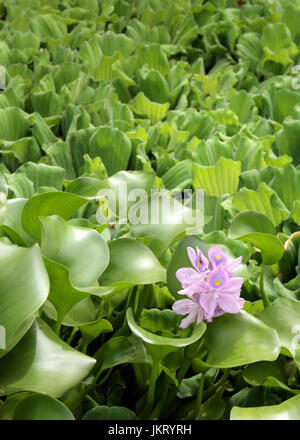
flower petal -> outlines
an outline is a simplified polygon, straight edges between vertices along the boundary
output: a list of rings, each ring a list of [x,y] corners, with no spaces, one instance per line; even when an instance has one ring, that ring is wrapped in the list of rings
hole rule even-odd
[[[199,302],[203,310],[206,319],[208,320],[214,317],[214,313],[217,306],[217,298],[216,294],[212,293],[201,293]]]
[[[195,321],[196,315],[197,315],[197,311],[193,311],[185,318],[181,321],[180,328],[186,328]]]
[[[195,250],[191,247],[187,247],[187,250],[188,256],[192,265],[196,268],[195,264],[196,256],[197,256]]]
[[[202,308],[199,308],[197,315],[197,322],[196,320],[197,324],[198,324],[203,321],[204,317],[204,312],[203,314]]]
[[[226,284],[219,289],[218,292],[220,293],[233,294],[239,295],[241,288],[242,285],[244,280],[240,277],[237,277],[233,278],[229,278]]]
[[[244,303],[243,301],[239,301],[242,299],[239,297],[234,296],[236,295],[222,293],[218,293],[218,301],[219,305],[224,312],[229,313],[239,313]]]
[[[241,264],[242,260],[242,256],[241,256],[237,258],[231,262],[227,264],[226,269],[229,272],[230,276],[233,276],[232,271]]]
[[[215,247],[210,248],[208,252],[208,256],[211,262],[213,263],[214,267],[221,266],[222,264],[222,266],[226,265],[227,261],[227,258],[224,253],[218,246],[213,246]]]
[[[177,314],[181,315],[185,315],[195,310],[196,311],[199,307],[199,305],[190,299],[184,299],[176,301],[173,305],[172,308],[173,312],[174,310]]]
[[[191,268],[185,267],[181,268],[176,271],[176,277],[180,283],[181,283],[183,288],[187,288],[188,287],[193,283],[198,280],[200,281],[201,280],[203,275]]]

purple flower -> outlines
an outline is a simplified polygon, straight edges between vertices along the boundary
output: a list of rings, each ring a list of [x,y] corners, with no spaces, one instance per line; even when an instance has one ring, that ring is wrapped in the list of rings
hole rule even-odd
[[[242,257],[237,258],[230,263],[227,262],[227,258],[220,248],[215,246],[208,251],[209,263],[198,248],[196,248],[197,253],[191,248],[186,248],[191,262],[196,269],[188,268],[181,268],[176,273],[177,278],[181,283],[183,289],[178,292],[179,294],[186,295],[186,299],[179,300],[174,303],[172,308],[178,315],[188,315],[181,321],[180,328],[186,328],[196,320],[197,324],[204,320],[211,322],[214,317],[219,316],[225,313],[239,313],[244,304],[245,300],[240,298],[240,294],[243,278],[233,276],[232,270],[240,264]]]

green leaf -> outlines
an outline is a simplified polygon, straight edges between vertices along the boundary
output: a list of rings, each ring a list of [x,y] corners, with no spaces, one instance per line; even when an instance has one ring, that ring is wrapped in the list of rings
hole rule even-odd
[[[13,420],[13,417],[16,406],[20,403],[20,401],[29,396],[31,394],[28,392],[24,392],[22,393],[18,393],[14,394],[11,396],[7,397],[7,398],[4,404],[0,405],[0,420]]]
[[[230,418],[232,420],[300,420],[300,395],[291,398],[277,405],[266,406],[253,408],[247,408],[233,407],[231,411]]]
[[[280,298],[275,301],[272,305],[261,312],[258,316],[263,322],[275,329],[278,334],[281,344],[281,345],[287,349],[292,357],[297,356],[300,334],[299,319],[300,313],[300,309],[298,301],[296,301]]]
[[[150,119],[150,120],[153,125],[158,122],[165,118],[170,104],[166,103],[162,104],[154,102],[148,99],[143,92],[140,92],[131,103],[132,110],[140,116],[144,116]]]
[[[151,237],[148,244],[152,251],[158,256],[162,255],[174,239],[181,234],[193,232],[198,233],[202,232],[204,220],[203,211],[203,206],[198,207],[197,211],[171,197],[166,193],[155,193],[147,198],[143,198],[129,209],[129,220],[130,228],[134,235],[138,237],[148,236]],[[201,205],[201,199],[199,204]]]
[[[41,163],[37,164],[30,162],[26,162],[17,169],[16,174],[23,173],[33,184],[36,193],[40,187],[51,187],[61,190],[63,183],[65,172],[63,168],[55,166],[49,166]]]
[[[83,338],[83,345],[87,345],[103,333],[112,332],[113,328],[110,322],[104,319],[100,319],[84,326],[80,326],[79,328]]]
[[[181,399],[195,396],[197,394],[199,387],[200,380],[203,374],[204,373],[200,373],[196,375],[188,378],[183,379],[180,384],[177,394],[177,397],[181,398]]]
[[[277,334],[275,330],[267,325],[262,321],[244,311],[237,314],[226,314],[215,319],[207,327],[205,338],[208,351],[207,363],[214,367],[221,368],[230,368],[265,360],[272,361],[278,358],[281,345]]]
[[[63,265],[69,269],[71,283],[78,287],[89,286],[95,282],[107,267],[109,260],[109,253],[107,244],[98,232],[94,229],[74,226],[58,216],[39,217],[42,225],[41,247],[43,255]]]
[[[300,131],[300,122],[297,120],[285,120],[282,125],[282,129],[276,133],[276,146],[281,154],[287,154],[293,158],[293,162],[296,166],[300,164],[300,154],[298,146],[298,142]]]
[[[96,131],[91,137],[89,143],[89,147],[92,158],[100,156],[105,166],[107,172],[109,176],[127,168],[128,163],[132,149],[131,142],[126,136],[126,135],[116,128],[104,127]]]
[[[140,338],[145,342],[154,345],[166,346],[177,347],[184,347],[189,345],[199,340],[204,333],[206,329],[206,325],[203,323],[198,324],[195,328],[191,336],[187,338],[170,338],[157,335],[146,330],[141,327],[135,322],[131,307],[127,311],[127,321],[130,328],[133,333]]]
[[[47,14],[42,15],[36,15],[32,21],[31,19],[30,26],[33,33],[42,41],[47,41],[48,38],[60,39],[63,38],[67,31],[67,27],[62,21],[58,20],[57,15]]]
[[[74,416],[66,406],[61,402],[49,396],[42,394],[33,394],[21,400],[18,404],[14,412],[13,420],[74,420]]]
[[[150,249],[139,240],[131,238],[120,238],[109,243],[110,261],[107,268],[98,281],[103,285],[116,285],[120,284],[126,287],[137,284],[151,284],[165,280],[165,270],[161,265]]]
[[[128,337],[122,336],[116,336],[110,339],[98,350],[94,356],[97,360],[101,367],[101,371],[108,369],[121,364],[128,363],[151,363],[152,359],[147,352],[144,345],[140,339],[134,335]]]
[[[168,170],[167,172],[162,175],[162,180],[166,189],[176,189],[181,191],[190,186],[192,182],[192,160],[184,160],[179,162]]]
[[[233,220],[230,225],[228,232],[229,237],[241,240],[247,243],[250,243],[257,247],[261,250],[263,262],[268,265],[273,264],[279,261],[283,255],[284,250],[282,242],[274,235],[276,231],[270,219],[263,214],[253,211],[245,211],[238,214]]]
[[[237,45],[237,51],[239,58],[244,61],[250,62],[251,68],[255,69],[263,55],[263,52],[261,40],[261,35],[253,32],[249,32],[242,35],[239,39]]]
[[[154,69],[158,71],[163,75],[168,74],[169,70],[169,65],[167,57],[161,46],[158,44],[151,44],[147,45],[143,44],[139,49],[137,57],[137,63],[136,67],[139,68],[147,65],[149,69]]]
[[[166,80],[160,72],[153,69],[149,70],[143,67],[138,73],[139,85],[142,91],[150,101],[153,101],[162,104],[169,102],[169,88],[168,84]]]
[[[52,91],[44,91],[46,92],[32,93],[31,98],[32,109],[34,112],[38,112],[41,116],[46,117],[57,115],[61,114],[63,110],[63,102],[61,97],[56,93]]]
[[[270,185],[277,193],[281,199],[290,210],[293,211],[292,217],[297,224],[300,224],[299,208],[298,206],[300,198],[300,170],[291,165],[288,165],[281,169],[278,169],[276,175],[271,181]]]
[[[237,193],[232,196],[232,206],[240,212],[243,211],[256,211],[263,214],[269,218],[272,222],[274,226],[278,226],[289,214],[289,212],[278,196],[274,190],[267,186],[265,182],[261,182],[258,187],[256,191],[243,188]]]
[[[219,197],[225,194],[231,194],[236,192],[238,187],[240,172],[241,174],[241,163],[232,161],[233,160],[221,157],[215,166],[211,167],[207,167],[196,164],[193,165],[193,185],[195,189],[203,189],[205,193],[211,196]]]
[[[110,407],[106,406],[99,406],[92,409],[87,412],[83,418],[83,420],[137,420],[137,417],[134,412],[125,407],[115,406]]]
[[[38,319],[18,344],[4,357],[0,361],[0,388],[4,394],[9,394],[20,391],[27,390],[47,394],[52,397],[60,397],[86,377],[95,364],[95,360],[75,350],[56,336],[52,330],[42,320]]]
[[[252,99],[250,95],[250,94],[243,90],[240,90],[231,96],[230,103],[230,109],[235,112],[239,119],[240,123],[245,124],[247,123],[250,117],[251,110],[252,104]]]
[[[18,108],[14,107],[6,109],[0,109],[0,139],[11,141],[15,141],[25,137],[28,133],[29,127],[30,125],[27,118],[25,113]]]
[[[45,192],[47,193],[38,194],[27,201],[23,208],[22,219],[22,224],[26,232],[36,239],[40,239],[41,233],[41,224],[39,218],[43,216],[58,215],[66,220],[72,216],[80,207],[88,202],[88,200],[77,195],[65,192]]]
[[[25,245],[30,246],[34,243],[34,239],[29,235],[25,231],[22,225],[22,216],[23,208],[27,200],[22,198],[15,198],[7,201],[7,208],[6,217],[4,223],[1,227],[10,238],[13,242],[21,246]]]
[[[0,319],[1,325],[5,327],[6,337],[6,346],[7,350],[17,343],[15,335],[25,321],[29,319],[42,305],[46,301],[49,291],[49,279],[43,262],[41,253],[38,244],[29,249],[8,245],[0,241],[0,259],[2,269],[0,275]],[[4,350],[0,350],[0,356],[2,356],[7,352]],[[19,339],[22,335],[23,334],[19,334]]]
[[[177,319],[178,315],[174,312],[170,310],[166,309],[167,310],[151,309],[149,310],[144,308],[140,317],[140,324],[143,328],[152,332],[162,331],[169,330],[177,326]]]
[[[285,362],[283,358],[279,358],[275,361],[271,362],[267,362],[263,361],[246,366],[243,375],[244,380],[251,385],[256,386],[262,386],[282,389],[291,393],[296,394],[300,393],[300,390],[292,389],[288,386],[286,384],[288,377],[285,367]]]
[[[116,214],[122,218],[128,214],[128,210],[137,202],[134,200],[129,200],[129,195],[131,191],[137,190],[137,194],[141,190],[145,191],[146,194],[150,194],[156,177],[155,173],[151,170],[152,171],[121,171],[115,174],[108,179],[109,186],[112,188],[115,193],[116,199]],[[127,200],[127,212],[121,212],[120,205],[124,202],[124,198],[128,199]],[[110,206],[113,211],[115,206]]]

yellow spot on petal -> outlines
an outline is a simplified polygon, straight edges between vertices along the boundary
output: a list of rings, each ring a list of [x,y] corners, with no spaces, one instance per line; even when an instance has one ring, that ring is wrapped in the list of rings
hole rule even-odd
[[[221,310],[221,308],[222,307],[218,306],[218,310]]]
[[[216,260],[219,261],[220,261],[221,258],[220,255],[216,255]]]
[[[215,285],[218,286],[222,283],[220,281],[218,278],[215,282]]]
[[[198,268],[200,265],[199,261],[198,260],[196,264]]]

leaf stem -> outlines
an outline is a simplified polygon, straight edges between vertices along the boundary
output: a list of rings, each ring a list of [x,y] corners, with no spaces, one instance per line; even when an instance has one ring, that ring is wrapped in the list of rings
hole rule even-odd
[[[157,362],[154,362],[151,372],[149,385],[145,405],[140,415],[141,420],[142,419],[148,419],[150,415],[154,403],[155,393],[155,387],[159,372],[159,366]]]
[[[263,302],[264,308],[270,307],[271,303],[269,299],[266,294],[264,286],[264,278],[265,266],[263,263],[261,266],[260,284],[260,289],[261,295]]]
[[[225,369],[224,373],[220,379],[214,384],[206,390],[204,391],[203,395],[203,399],[206,400],[221,386],[226,382],[231,370],[228,368],[229,369]]]
[[[144,380],[143,375],[141,370],[141,366],[138,364],[132,364],[135,374],[136,378],[137,386],[139,390],[141,393],[143,392],[145,387],[144,386]]]
[[[164,417],[171,406],[177,393],[179,387],[173,387],[170,391],[169,395],[167,395],[164,405],[162,416]],[[177,377],[179,386],[181,382],[188,370],[192,362],[191,358],[186,357],[183,362],[180,368]]]
[[[197,419],[199,417],[202,405],[203,393],[204,382],[205,378],[205,374],[203,372],[202,375],[200,379],[198,391],[197,393],[196,404],[191,418],[193,419]]]

